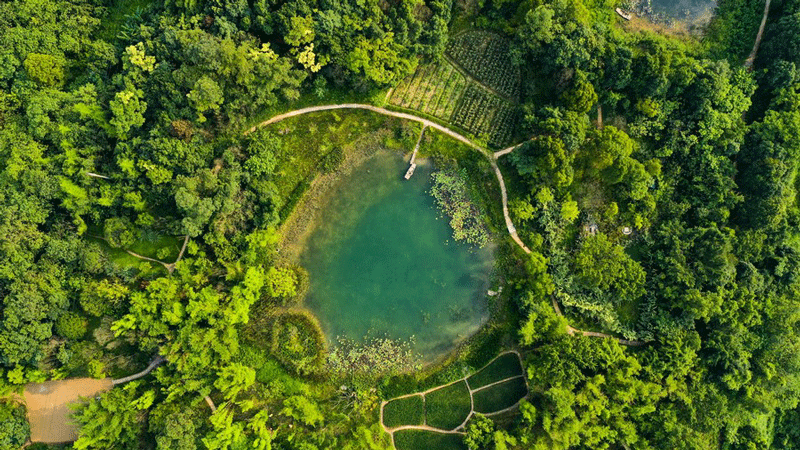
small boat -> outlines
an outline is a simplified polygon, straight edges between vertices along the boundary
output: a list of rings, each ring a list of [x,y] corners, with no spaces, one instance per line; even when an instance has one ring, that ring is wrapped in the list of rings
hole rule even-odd
[[[622,10],[623,9],[617,8],[615,10],[617,14],[627,21],[631,20],[632,16],[630,13],[627,13]]]

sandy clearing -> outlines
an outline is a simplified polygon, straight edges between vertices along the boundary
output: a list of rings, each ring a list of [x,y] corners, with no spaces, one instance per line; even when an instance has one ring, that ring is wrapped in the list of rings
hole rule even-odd
[[[26,385],[23,395],[27,408],[27,413],[31,429],[31,442],[54,443],[72,442],[77,439],[78,427],[72,423],[69,417],[71,411],[68,405],[78,402],[83,398],[89,398],[112,388],[112,379],[103,379],[79,378],[74,379],[36,383]]]

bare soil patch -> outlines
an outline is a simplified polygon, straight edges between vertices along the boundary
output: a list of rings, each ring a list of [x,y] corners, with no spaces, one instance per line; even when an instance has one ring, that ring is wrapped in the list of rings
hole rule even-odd
[[[112,388],[112,379],[103,379],[79,378],[26,385],[23,395],[27,408],[28,419],[31,425],[31,442],[54,443],[72,442],[77,439],[78,426],[70,419],[71,412],[69,405],[95,396]]]

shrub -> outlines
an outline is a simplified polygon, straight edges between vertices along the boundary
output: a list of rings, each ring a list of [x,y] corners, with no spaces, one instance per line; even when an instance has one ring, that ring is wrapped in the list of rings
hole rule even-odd
[[[0,428],[0,449],[5,450],[18,449],[23,447],[23,445],[27,440],[30,433],[30,428],[25,413],[24,408],[20,406],[15,406],[4,402],[0,402],[0,424],[3,424]]]
[[[287,298],[292,297],[296,294],[298,281],[297,276],[291,267],[272,267],[267,271],[266,278],[266,287],[268,295],[272,297]]]
[[[314,317],[307,312],[298,310],[285,313],[275,319],[272,329],[272,338],[271,353],[283,364],[300,375],[309,375],[317,373],[321,368],[325,351],[325,339],[320,326]]]
[[[61,315],[57,320],[55,324],[56,333],[68,339],[75,340],[82,338],[86,334],[88,323],[84,317],[74,312],[68,312]]]
[[[136,240],[136,235],[132,225],[127,218],[119,218],[115,217],[106,220],[104,224],[104,236],[109,245],[116,248],[123,248],[130,247]]]
[[[482,219],[482,213],[475,203],[469,198],[466,181],[466,174],[463,172],[449,171],[436,171],[431,175],[433,182],[431,193],[435,200],[438,207],[449,217],[454,239],[458,241],[462,241],[482,247],[489,241],[489,233]]]
[[[53,87],[62,85],[65,78],[65,74],[62,62],[53,56],[44,54],[29,53],[23,64],[26,71],[31,79],[44,85]]]

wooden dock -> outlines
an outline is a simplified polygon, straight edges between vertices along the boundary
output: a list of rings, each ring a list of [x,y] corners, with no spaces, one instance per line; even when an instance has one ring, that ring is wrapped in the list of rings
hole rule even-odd
[[[423,125],[421,132],[415,147],[412,154],[410,161],[410,165],[407,171],[404,176],[404,179],[409,180],[414,173],[416,166],[415,160],[418,151],[427,125]]]

